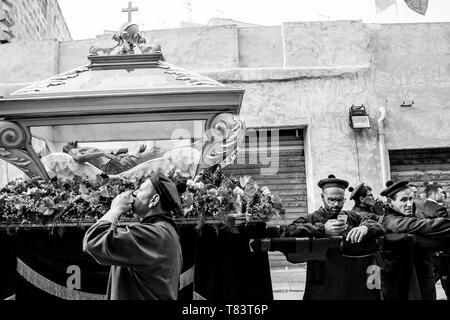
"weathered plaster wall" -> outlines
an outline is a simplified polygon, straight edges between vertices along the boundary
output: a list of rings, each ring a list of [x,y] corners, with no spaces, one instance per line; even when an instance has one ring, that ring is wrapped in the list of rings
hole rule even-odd
[[[358,166],[354,133],[348,126],[348,108],[353,104],[365,104],[371,117],[372,128],[357,134],[360,179],[372,185],[376,194],[382,191],[376,119],[380,116],[379,108],[384,105],[387,109],[387,118],[385,122],[387,134],[387,148],[392,149],[450,147],[450,132],[447,125],[450,121],[450,80],[450,23],[385,25],[363,25],[358,22],[340,22],[289,23],[283,24],[283,43],[285,67],[278,69],[268,65],[261,68],[250,68],[211,72],[211,76],[234,85],[243,86],[246,90],[243,104],[242,113],[249,126],[306,126],[309,146],[308,181],[308,198],[310,210],[320,204],[319,191],[316,185],[318,180],[332,173],[348,179],[352,185],[358,183]],[[257,56],[261,50],[257,41],[255,45],[247,43],[245,49],[246,57]],[[402,102],[410,103],[413,99],[415,103],[412,108],[399,108]]]
[[[0,53],[0,83],[30,82],[43,80],[52,76],[57,72],[58,50],[58,42],[50,40],[48,41],[41,41],[19,42],[2,45]]]
[[[239,65],[241,68],[278,67],[283,67],[283,44],[281,30],[281,26],[271,26],[269,27],[258,27],[238,28],[239,42]]]
[[[320,67],[349,66],[363,64],[368,64],[370,61],[370,54],[367,50],[370,36],[363,24],[359,21],[330,21],[326,22],[293,22],[283,23],[282,28],[282,33],[284,41],[284,45],[285,67]]]
[[[59,57],[58,50],[59,42],[52,40],[46,41],[15,42],[1,45],[0,50],[0,96],[3,96],[28,85],[34,82],[43,80],[57,74],[57,64]]]
[[[59,48],[58,71],[59,73],[67,71],[89,63],[88,57],[89,53],[89,49],[93,46],[102,47],[108,48],[113,46],[117,43],[112,39],[112,35],[108,36],[104,36],[93,39],[60,42]]]
[[[375,98],[368,89],[367,75],[356,75],[352,77],[304,80],[298,80],[286,82],[239,83],[246,89],[241,114],[249,127],[271,126],[275,127],[294,126],[307,128],[310,154],[305,155],[310,159],[307,170],[311,183],[308,187],[309,196],[308,201],[311,210],[320,203],[320,190],[317,186],[317,181],[332,173],[339,177],[346,179],[354,186],[358,183],[358,171],[362,181],[370,181],[376,191],[381,191],[379,160],[376,123],[377,112],[373,108],[369,109],[372,122],[372,129],[366,130],[356,135],[356,141],[359,153],[359,171],[354,132],[348,125],[348,107],[355,103],[371,106],[376,105]]]
[[[387,112],[386,129],[388,149],[406,149],[417,148],[450,147],[450,23],[424,23],[421,24],[373,25],[373,41],[371,48],[374,54],[373,75],[374,92],[381,103],[386,103]],[[399,106],[404,101],[409,104],[414,100],[414,105],[410,108],[403,108]]]
[[[246,89],[241,114],[249,127],[271,126],[276,127],[290,126],[303,127],[307,130],[307,145],[308,205],[310,212],[320,205],[320,191],[316,182],[332,173],[339,177],[346,179],[354,186],[361,181],[369,182],[377,192],[382,190],[380,175],[376,120],[378,116],[378,104],[372,89],[370,72],[371,54],[369,47],[371,36],[370,32],[360,21],[336,21],[335,22],[284,23],[282,27],[283,55],[284,68],[274,68],[273,64],[262,65],[264,68],[232,70],[208,74],[223,81]],[[372,120],[372,128],[356,135],[348,123],[348,109],[352,104],[369,106],[368,110]],[[242,40],[240,47],[246,49],[239,56],[248,57],[255,56],[256,66],[261,66],[261,50],[260,42],[249,42],[244,46]],[[269,63],[276,61],[279,56],[274,54],[274,60],[267,59]],[[256,34],[260,28],[249,31]],[[346,207],[350,207],[353,203],[347,202]],[[247,40],[253,39],[247,34]]]
[[[165,30],[156,30],[148,32],[144,32],[144,36],[151,42],[160,44],[163,50],[164,56],[167,62],[186,68],[197,70],[220,69],[234,68],[239,66],[238,28],[234,25],[191,28],[181,28]]]

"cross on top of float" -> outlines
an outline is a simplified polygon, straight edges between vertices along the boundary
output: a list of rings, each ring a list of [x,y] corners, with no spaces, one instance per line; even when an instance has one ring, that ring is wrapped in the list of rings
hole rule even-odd
[[[132,21],[132,12],[134,12],[139,11],[138,7],[132,7],[132,1],[130,1],[127,8],[123,8],[122,11],[123,12],[127,12],[128,14],[128,22],[131,23]]]

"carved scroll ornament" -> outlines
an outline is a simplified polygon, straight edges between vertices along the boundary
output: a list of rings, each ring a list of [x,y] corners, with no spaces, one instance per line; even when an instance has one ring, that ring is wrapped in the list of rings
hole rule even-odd
[[[2,121],[0,123],[0,158],[22,170],[29,178],[38,177],[42,177],[48,180],[48,176],[44,168],[33,149],[31,145],[31,136],[27,128],[25,128],[14,122]]]
[[[208,138],[208,142],[203,151],[202,158],[202,168],[204,168],[219,164],[224,167],[232,163],[237,156],[240,144],[245,137],[246,129],[245,122],[236,115],[225,113],[217,115],[208,127],[206,133]]]

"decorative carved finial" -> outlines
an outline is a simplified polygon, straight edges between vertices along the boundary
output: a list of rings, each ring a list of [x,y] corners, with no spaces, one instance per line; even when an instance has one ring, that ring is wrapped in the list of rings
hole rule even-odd
[[[139,30],[138,25],[133,23],[128,22],[121,26],[119,32],[111,38],[117,42],[117,45],[111,48],[101,48],[94,46],[90,48],[89,55],[123,55],[138,54],[161,53],[161,48],[159,44],[147,45],[146,39],[142,35]]]
[[[114,47],[108,48],[102,48],[94,46],[90,47],[89,53],[91,56],[106,55],[123,55],[142,54],[161,53],[161,47],[157,44],[148,45],[146,40],[139,31],[138,25],[132,22],[132,12],[140,10],[136,7],[132,7],[132,2],[130,1],[127,8],[122,9],[122,12],[128,12],[128,22],[124,24],[120,27],[119,32],[113,35],[112,39],[118,43]]]
[[[131,23],[132,21],[132,12],[134,12],[139,11],[138,7],[132,7],[132,2],[130,1],[127,8],[122,9],[122,12],[127,12],[128,14],[128,23]]]

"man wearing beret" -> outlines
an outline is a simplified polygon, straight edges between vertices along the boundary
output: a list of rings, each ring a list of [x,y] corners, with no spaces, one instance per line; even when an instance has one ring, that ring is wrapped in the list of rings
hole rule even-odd
[[[171,217],[171,211],[180,206],[180,199],[175,184],[160,171],[157,171],[134,192],[128,191],[119,195],[113,200],[110,210],[86,232],[83,242],[83,250],[88,253],[99,263],[103,265],[111,265],[107,291],[107,299],[116,300],[176,300],[178,296],[179,277],[182,265],[181,249],[177,227]],[[134,212],[141,222],[122,227],[117,225],[120,216],[130,210]]]
[[[385,267],[381,274],[382,290],[383,299],[418,299],[431,300],[436,299],[436,293],[434,279],[432,259],[429,251],[417,245],[413,245],[407,250],[403,250],[391,253],[387,252],[384,255]],[[387,233],[407,234],[411,234],[433,239],[445,240],[450,239],[450,219],[440,217],[432,219],[423,219],[415,216],[413,212],[413,193],[408,185],[408,181],[400,181],[396,183],[390,181],[386,184],[387,188],[381,192],[381,195],[387,197],[387,208],[382,223]],[[409,275],[407,280],[402,278]]]
[[[372,188],[364,183],[360,183],[357,187],[353,188],[351,186],[348,190],[351,192],[350,196],[350,200],[354,200],[355,204],[351,211],[356,213],[364,218],[368,218],[373,220],[378,221],[381,216],[377,214],[374,206],[375,202],[372,191]]]
[[[358,243],[365,239],[376,238],[384,233],[382,226],[376,222],[362,217],[351,211],[342,211],[345,201],[345,190],[348,186],[348,182],[331,175],[326,179],[320,180],[318,185],[322,190],[322,196],[323,206],[316,211],[299,218],[286,228],[285,236],[292,237],[313,237],[336,236],[345,236],[345,240],[352,243]],[[366,283],[367,279],[366,271],[370,264],[369,259],[350,258],[342,256],[338,248],[328,248],[325,261],[311,260],[307,262],[307,275],[305,291],[303,299],[308,300],[337,299],[372,299],[376,298],[374,294],[368,290]]]

